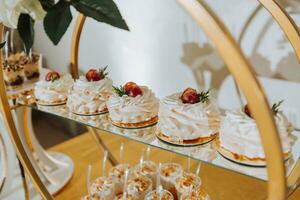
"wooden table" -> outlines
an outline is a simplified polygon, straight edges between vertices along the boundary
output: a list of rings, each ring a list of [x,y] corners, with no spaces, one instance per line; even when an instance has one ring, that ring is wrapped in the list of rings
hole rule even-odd
[[[86,185],[87,169],[88,164],[91,164],[93,168],[92,175],[93,179],[101,175],[101,162],[103,154],[98,148],[91,134],[86,133],[73,139],[55,146],[50,149],[68,154],[73,159],[75,166],[75,171],[71,180],[59,193],[55,195],[55,199],[78,199],[87,193]],[[251,200],[256,199],[265,199],[266,193],[266,184],[263,182],[253,178],[249,178],[243,175],[218,168],[202,162],[200,175],[202,180],[202,184],[210,195],[212,200],[240,200],[247,199]],[[126,162],[132,165],[136,164],[139,160],[142,150],[147,147],[143,144],[128,140],[118,136],[103,132],[98,132],[105,143],[111,150],[114,156],[119,160],[119,147],[122,141],[125,145],[124,157]],[[151,160],[158,162],[176,162],[182,164],[185,169],[187,166],[187,158],[156,148],[151,148]],[[300,188],[289,197],[289,200],[300,200]],[[191,165],[191,170],[195,170],[199,162],[192,160]],[[107,170],[112,166],[108,163]]]

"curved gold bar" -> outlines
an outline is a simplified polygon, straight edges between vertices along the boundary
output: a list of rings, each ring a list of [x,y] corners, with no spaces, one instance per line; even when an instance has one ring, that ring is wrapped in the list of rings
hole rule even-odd
[[[0,102],[2,114],[13,144],[19,159],[26,172],[29,176],[38,192],[39,192],[43,199],[51,200],[53,198],[44,185],[35,170],[27,155],[19,137],[14,122],[11,112],[6,92],[6,90],[3,77],[3,72],[1,68],[0,71]],[[2,24],[0,24],[0,41],[2,41],[3,35],[3,28],[4,28]],[[2,51],[0,51],[0,63],[2,63]]]
[[[285,169],[281,145],[277,130],[274,122],[274,118],[270,110],[270,108],[265,96],[262,88],[257,80],[253,71],[239,47],[223,24],[202,1],[192,0],[177,0],[186,10],[206,33],[209,38],[213,41],[232,75],[238,83],[244,93],[259,128],[262,142],[266,156],[268,176],[269,177],[268,186],[268,199],[273,200],[283,200],[286,196],[286,188]]]
[[[77,19],[73,33],[72,39],[71,50],[71,73],[74,79],[76,79],[79,77],[78,66],[78,56],[80,40],[81,35],[84,23],[86,18],[84,15],[80,14],[79,15],[77,18]]]
[[[299,62],[300,62],[300,33],[299,29],[294,21],[284,9],[275,1],[277,0],[258,0],[269,12],[277,22],[283,31],[290,42],[294,49]]]

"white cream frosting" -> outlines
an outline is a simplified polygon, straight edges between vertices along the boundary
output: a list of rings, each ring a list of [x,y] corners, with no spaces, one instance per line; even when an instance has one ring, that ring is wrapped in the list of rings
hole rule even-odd
[[[149,89],[145,86],[141,86],[143,94],[135,97],[132,97],[125,95],[121,97],[116,94],[112,95],[107,102],[107,106],[111,120],[116,122],[129,123],[134,123],[146,121],[156,116],[158,112],[159,102],[154,93]]]
[[[201,102],[193,104],[184,104],[180,98],[181,93],[177,93],[167,97],[160,102],[159,113],[159,120],[158,125],[159,129],[163,134],[172,138],[175,140],[190,140],[199,138],[204,137],[208,137],[218,132],[219,122],[219,111],[214,99],[210,98],[210,100],[206,102],[202,103]]]
[[[92,195],[96,195],[100,197],[104,200],[113,200],[115,195],[114,186],[114,185],[113,181],[108,178],[102,177],[98,177],[92,184],[90,187],[91,196]]]
[[[106,102],[111,94],[112,96],[112,80],[108,78],[105,78],[99,81],[96,81],[90,82],[83,76],[81,76],[75,83],[72,90],[69,95],[67,103],[67,107],[74,112],[81,114],[92,114],[97,113],[104,110],[106,107]]]
[[[45,102],[53,103],[59,101],[63,101],[67,99],[67,96],[69,91],[73,85],[74,82],[70,74],[62,74],[59,79],[56,80],[52,82],[53,81],[47,81],[43,79],[36,83],[34,93],[36,98]]]
[[[220,142],[221,146],[230,151],[237,154],[244,155],[250,158],[265,158],[264,150],[262,145],[259,131],[256,124],[255,120],[251,118],[247,115],[241,110],[235,111],[227,111],[225,116],[221,123],[220,132]],[[281,140],[283,151],[285,154],[291,151],[290,125],[287,119],[281,111],[275,116],[275,120]]]

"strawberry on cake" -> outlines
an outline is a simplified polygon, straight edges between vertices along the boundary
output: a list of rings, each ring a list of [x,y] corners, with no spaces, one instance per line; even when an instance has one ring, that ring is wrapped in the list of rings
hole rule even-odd
[[[140,86],[133,82],[128,82],[123,86],[118,87],[120,88],[114,87],[116,93],[112,95],[107,102],[107,107],[109,111],[109,115],[111,120],[114,125],[119,127],[126,128],[139,128],[149,126],[157,123],[158,117],[157,117],[159,102],[155,95],[148,87],[144,86]]]
[[[81,115],[92,115],[99,114],[107,112],[106,102],[113,92],[112,85],[112,80],[106,76],[109,74],[106,72],[107,66],[98,70],[96,69],[91,69],[87,72],[85,76],[80,76],[80,78],[75,81],[73,88],[70,93],[68,98],[67,105],[68,107],[73,113]]]
[[[41,105],[57,105],[66,103],[68,93],[72,86],[74,82],[70,74],[59,74],[59,73],[55,71],[51,71],[46,74],[45,79],[41,80],[40,81],[36,83],[34,93],[37,103]]]
[[[182,93],[176,93],[167,97],[160,102],[159,113],[158,131],[157,135],[159,138],[172,143],[181,144],[193,143],[194,142],[198,144],[204,143],[212,140],[218,132],[219,127],[220,115],[217,105],[214,99],[210,97],[209,91],[203,91],[199,93],[194,89],[188,88]]]
[[[247,105],[243,109],[232,111],[227,111],[224,118],[221,123],[220,134],[217,140],[218,151],[226,157],[230,159],[244,164],[261,166],[266,164],[266,160],[262,144],[261,143],[260,134],[255,121],[252,117],[251,111]],[[282,102],[273,104],[272,109],[280,138],[285,159],[288,159],[291,154],[291,150],[292,146],[291,137],[292,126],[288,121],[285,115],[280,111],[279,112],[279,107]]]

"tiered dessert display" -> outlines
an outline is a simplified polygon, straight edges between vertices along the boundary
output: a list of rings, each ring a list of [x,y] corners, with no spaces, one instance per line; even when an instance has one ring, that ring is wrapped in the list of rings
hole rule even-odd
[[[249,64],[227,30],[205,5],[194,0],[178,0],[204,30],[213,41],[231,72],[233,74],[248,100],[249,106],[239,111],[227,111],[223,118],[213,100],[208,97],[209,92],[205,91],[199,93],[193,89],[187,89],[181,94],[172,95],[161,101],[160,106],[153,92],[146,87],[130,82],[119,88],[115,88],[115,94],[107,95],[103,102],[102,99],[90,107],[86,107],[74,106],[75,102],[64,105],[57,105],[47,108],[47,112],[78,121],[90,126],[116,134],[124,136],[124,132],[116,129],[130,131],[142,130],[147,126],[155,127],[150,134],[157,135],[160,140],[169,143],[183,146],[188,149],[182,152],[182,147],[176,147],[169,144],[160,145],[160,141],[156,139],[151,142],[140,140],[148,144],[185,155],[202,161],[202,157],[198,157],[193,152],[197,147],[197,152],[209,152],[218,150],[220,154],[208,161],[213,164],[259,178],[266,179],[250,171],[240,171],[237,166],[233,167],[223,164],[228,161],[221,156],[243,164],[254,165],[253,160],[260,159],[258,165],[264,165],[268,166],[262,170],[268,175],[269,186],[268,199],[285,199],[287,192],[286,177],[288,177],[289,186],[294,189],[298,180],[298,173],[299,152],[294,150],[300,146],[299,140],[293,141],[293,146],[288,138],[291,134],[291,128],[285,118],[278,110],[278,103],[273,106],[275,113],[270,112],[264,93],[250,68]],[[89,194],[83,199],[157,199],[164,198],[196,199],[206,198],[199,176],[188,172],[183,172],[182,167],[175,163],[168,163],[158,166],[148,160],[137,165],[131,173],[130,166],[122,163],[112,168],[107,179],[104,173],[89,186]],[[0,89],[4,115],[12,136],[19,158],[43,197],[51,199],[50,195],[38,176],[22,146],[9,110],[9,106],[3,84]],[[37,103],[43,102],[43,97],[47,95],[47,88],[61,79],[61,74],[51,72],[48,78],[38,83],[35,92]],[[54,90],[58,96],[61,104],[66,102],[76,91],[75,84],[71,91],[73,82],[66,85],[57,85]],[[83,82],[89,82],[95,85],[106,79],[104,70],[98,71],[93,69],[88,73]],[[100,123],[96,126],[80,118],[74,118],[75,114],[88,115],[101,114]],[[85,17],[80,16],[79,24],[76,28],[75,38],[80,34]],[[156,175],[163,188],[152,186]],[[190,141],[198,140],[195,147],[189,147]],[[237,143],[242,139],[245,144],[241,148]],[[104,102],[109,113],[104,113]],[[96,99],[101,95],[101,91],[96,95]],[[52,109],[59,110],[63,112],[53,112]],[[40,91],[44,91],[43,95],[38,96]],[[48,86],[38,88],[39,84]],[[77,65],[77,56],[73,65]],[[245,128],[249,128],[248,132],[243,132]],[[136,139],[127,134],[127,138]],[[73,54],[77,55],[78,47]],[[284,157],[289,162],[284,163]],[[227,140],[232,136],[234,140]],[[100,110],[96,107],[101,104]],[[159,125],[156,130],[156,121]],[[47,105],[54,104],[50,101]],[[94,101],[94,97],[88,100]],[[157,169],[157,173],[153,172]]]

